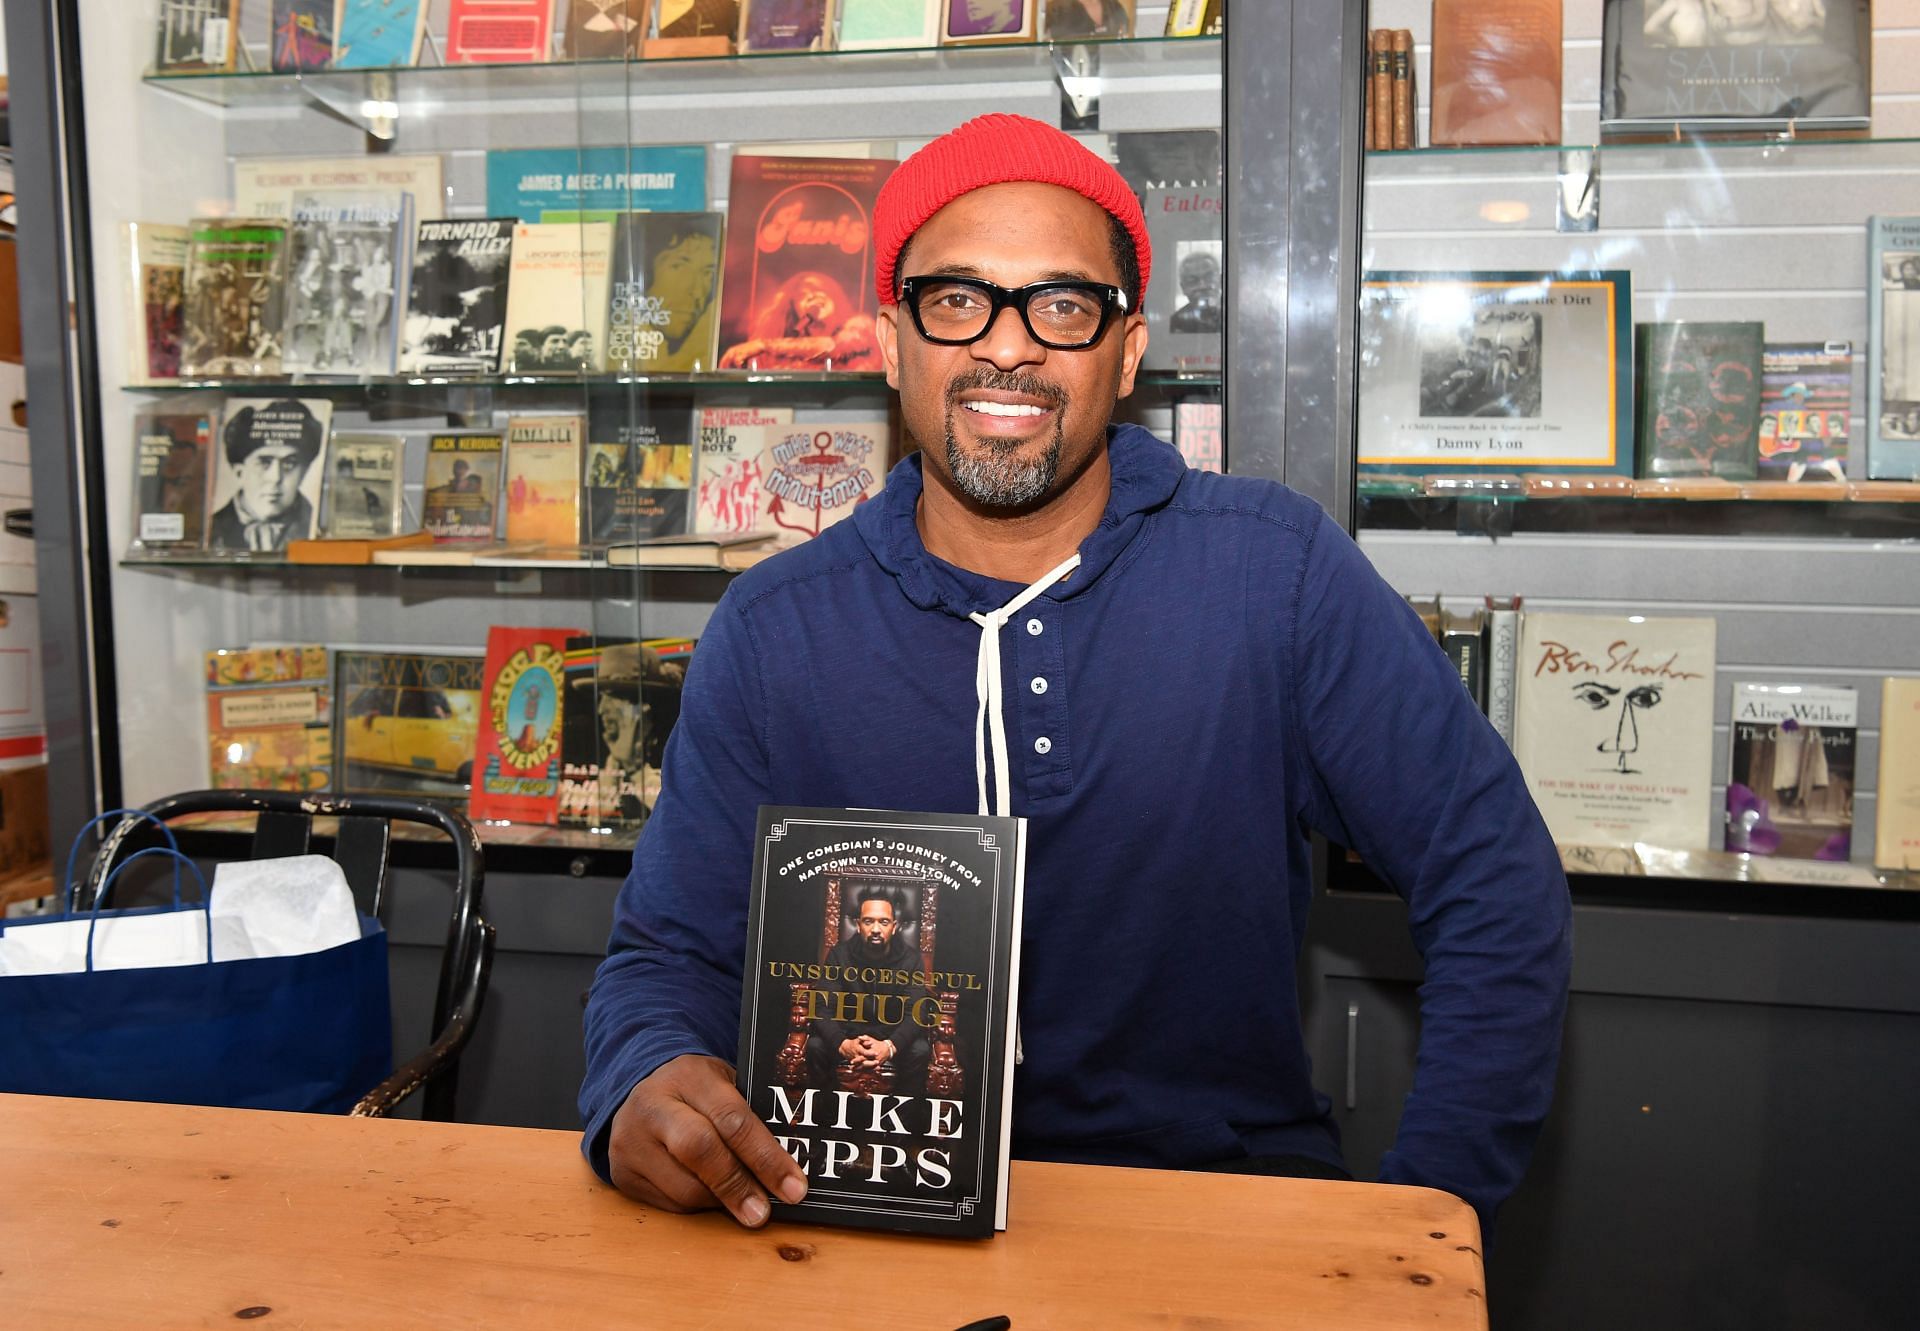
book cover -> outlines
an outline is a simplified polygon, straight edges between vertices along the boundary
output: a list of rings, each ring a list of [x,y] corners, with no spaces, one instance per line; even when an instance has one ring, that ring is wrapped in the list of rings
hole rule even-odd
[[[1163,35],[1169,37],[1191,37],[1219,35],[1224,29],[1224,0],[1172,0],[1167,9]]]
[[[1487,717],[1501,738],[1511,749],[1514,739],[1516,673],[1520,646],[1519,635],[1522,597],[1496,597],[1489,595],[1486,600]]]
[[[573,546],[580,540],[582,418],[577,415],[517,416],[508,419],[505,441],[505,540],[511,543],[533,541],[544,547]]]
[[[1217,188],[1221,183],[1221,138],[1219,130],[1124,131],[1110,136],[1115,166],[1144,206],[1148,190],[1184,191]]]
[[[293,198],[299,194],[318,191],[405,193],[412,197],[417,220],[438,220],[444,216],[445,200],[442,158],[436,154],[386,154],[357,157],[310,158],[306,157],[236,158],[233,164],[234,216],[291,219]]]
[[[259,789],[312,793],[330,789],[332,757],[330,674],[327,648],[316,644],[286,647],[214,650],[205,655],[210,787],[217,789]]]
[[[232,69],[235,60],[242,0],[159,0],[158,41],[154,72],[162,74],[182,74]]]
[[[1046,0],[1044,14],[1046,36],[1049,42],[1124,39],[1134,36],[1136,0]]]
[[[454,801],[466,799],[479,727],[484,656],[470,652],[368,651],[342,649],[335,651],[333,747],[336,793],[347,795],[391,795]]]
[[[583,500],[587,542],[594,545],[618,544],[687,531],[693,466],[694,416],[691,402],[653,395],[638,397],[619,390],[599,390],[590,395]]]
[[[621,372],[703,372],[715,368],[723,215],[717,212],[631,213],[616,222],[609,322],[608,368]]]
[[[1391,148],[1395,150],[1410,150],[1416,146],[1416,120],[1414,78],[1413,39],[1410,29],[1395,29],[1391,38]]]
[[[1886,677],[1882,682],[1874,864],[1881,868],[1920,872],[1920,677]]]
[[[396,275],[409,267],[414,224],[409,194],[323,191],[295,195],[288,245],[288,300],[283,342],[283,367],[287,372],[338,375],[390,375],[395,369],[401,312],[395,308]]]
[[[881,159],[809,158],[735,155],[732,162],[726,226],[726,259],[720,318],[720,368],[771,370],[882,370],[875,336],[871,223],[873,200],[896,163]]]
[[[559,0],[567,17],[562,32],[562,55],[569,60],[616,60],[639,57],[648,30],[652,0]]]
[[[909,49],[937,45],[943,0],[839,0],[840,25],[836,45],[837,50],[890,49]]]
[[[463,375],[487,375],[499,371],[510,278],[514,221],[508,217],[468,221],[435,221],[418,223],[399,365],[401,373]]]
[[[322,497],[321,534],[324,538],[373,540],[393,536],[400,530],[402,505],[400,481],[404,459],[404,437],[394,434],[343,432],[334,434],[330,448],[330,461]]]
[[[563,664],[566,644],[579,630],[559,629],[514,629],[495,626],[488,631],[482,695],[483,709],[467,811],[472,819],[553,825],[557,820],[562,761],[563,714],[567,703]]]
[[[1392,81],[1393,66],[1392,49],[1392,30],[1376,29],[1369,33],[1367,76],[1366,80],[1370,99],[1370,128],[1375,149],[1390,149],[1392,144],[1392,118],[1393,104]]]
[[[714,568],[735,570],[749,566],[778,546],[783,548],[791,543],[772,535],[747,534],[691,533],[648,538],[636,543],[614,545],[606,548],[605,561],[609,568]]]
[[[1558,144],[1562,138],[1562,0],[1433,0],[1430,141],[1436,145]]]
[[[145,222],[123,223],[123,270],[125,277],[128,385],[151,386],[172,384],[178,380],[185,311],[185,276],[190,230],[184,226]]]
[[[134,545],[154,553],[198,550],[204,542],[209,460],[212,446],[213,418],[209,412],[151,411],[136,416],[136,457]]]
[[[786,425],[722,427],[701,431],[695,458],[693,531],[701,533],[773,533],[808,539],[851,513],[856,505],[878,494],[884,483],[891,442],[885,422],[809,422]]]
[[[1522,617],[1516,686],[1514,750],[1534,798],[1557,843],[1627,847],[1639,843],[1670,849],[1704,849],[1708,845],[1713,767],[1716,622],[1707,618],[1613,617],[1527,611]]]
[[[1478,612],[1468,615],[1449,611],[1442,613],[1439,640],[1442,648],[1458,675],[1466,691],[1483,713],[1487,710],[1487,675],[1485,655],[1485,620]]]
[[[1600,88],[1602,137],[1649,135],[1866,130],[1870,124],[1871,21],[1869,0],[1782,0],[1771,5],[1748,0],[1604,0]]]
[[[433,434],[428,441],[423,500],[422,525],[440,542],[491,542],[495,538],[503,436],[495,431]]]
[[[280,341],[285,293],[286,228],[280,222],[263,219],[225,219],[193,223],[190,229],[186,273],[187,292],[179,373],[184,377],[267,376],[278,374],[282,366]]]
[[[1144,207],[1154,257],[1175,280],[1154,282],[1145,293],[1144,307],[1150,336],[1142,368],[1214,373],[1221,369],[1224,320],[1223,285],[1222,193],[1217,186],[1175,189],[1147,189]]]
[[[990,4],[979,0],[943,0],[941,40],[944,45],[985,44],[1035,41],[1041,0],[994,0]]]
[[[833,22],[833,0],[745,0],[738,48],[747,52],[820,50],[830,45]]]
[[[332,61],[334,0],[272,0],[271,17],[271,67],[274,72],[299,72],[326,69]]]
[[[560,824],[593,828],[636,828],[643,824],[658,796],[665,745],[679,714],[686,665],[696,641],[688,638],[635,641],[583,635],[567,639],[564,664],[568,700],[563,718],[562,769],[558,815]]]
[[[527,63],[548,61],[551,45],[553,0],[449,0],[447,43],[445,58],[448,64],[477,63]]]
[[[490,149],[486,156],[487,203],[489,214],[532,223],[606,219],[599,215],[632,212],[690,212],[706,208],[707,145],[669,144],[509,149]]]
[[[506,324],[509,340],[502,369],[509,374],[549,374],[599,370],[604,366],[613,226],[605,222],[521,224],[514,228]]]
[[[1852,344],[1840,341],[1821,343],[1764,343],[1762,359],[1763,376],[1758,441],[1758,471],[1760,480],[1795,482],[1842,481],[1847,480],[1853,380]]]
[[[1920,480],[1920,216],[1877,216],[1869,219],[1869,314],[1867,478],[1874,480]]]
[[[1215,472],[1225,472],[1223,425],[1223,404],[1218,400],[1183,399],[1176,402],[1174,408],[1174,444],[1191,469]]]
[[[723,38],[731,44],[739,28],[739,0],[659,0],[659,36],[663,39],[704,38]]]
[[[411,67],[417,63],[426,32],[429,0],[337,0],[334,25],[335,37],[334,68],[357,69]]]
[[[1641,474],[1648,477],[1701,476],[1748,479],[1757,477],[1763,362],[1764,325],[1759,322],[1687,322],[1641,323],[1636,328],[1640,401]]]
[[[1731,761],[1726,791],[1726,850],[1751,854],[1845,862],[1850,858],[1857,751],[1858,703],[1854,688],[1744,682],[1734,683],[1731,719]]]
[[[224,403],[217,458],[213,461],[212,512],[207,529],[206,548],[236,553],[283,554],[289,540],[308,539],[315,534],[333,405],[329,399],[228,398]]]
[[[740,1092],[808,1177],[808,1198],[798,1205],[774,1201],[776,1219],[981,1238],[1005,1226],[1007,1162],[1015,1056],[1026,820],[982,816],[763,806],[759,814],[748,916],[737,1074]]]

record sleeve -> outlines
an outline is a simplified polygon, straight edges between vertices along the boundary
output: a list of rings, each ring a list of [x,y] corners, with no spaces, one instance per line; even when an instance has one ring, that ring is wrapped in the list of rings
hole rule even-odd
[[[333,749],[336,792],[347,795],[398,795],[457,802],[465,799],[472,770],[479,723],[484,656],[457,652],[335,651]]]
[[[416,219],[439,220],[444,214],[443,160],[436,154],[386,154],[357,157],[237,157],[233,163],[234,212],[235,216],[291,219],[294,195],[318,191],[352,191],[382,193],[406,193],[412,197]]]
[[[322,504],[321,536],[330,539],[377,539],[399,533],[402,517],[401,472],[405,454],[405,438],[394,434],[339,432],[333,436]]]
[[[418,224],[399,368],[404,373],[491,375],[499,370],[509,288],[514,220],[498,218],[469,221],[432,221]]]
[[[314,537],[326,465],[327,444],[333,404],[329,399],[228,398],[224,404],[216,456],[213,462],[212,511],[207,528],[206,548],[225,552],[282,555],[289,541]]]

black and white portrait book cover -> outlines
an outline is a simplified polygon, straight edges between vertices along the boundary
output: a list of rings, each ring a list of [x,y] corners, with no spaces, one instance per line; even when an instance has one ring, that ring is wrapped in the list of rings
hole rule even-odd
[[[1920,216],[1875,216],[1868,221],[1870,270],[1868,274],[1869,331],[1867,476],[1874,480],[1920,480]]]
[[[1224,271],[1222,193],[1217,185],[1145,189],[1142,202],[1155,260],[1154,273],[1143,302],[1150,336],[1142,368],[1195,372],[1217,372],[1221,365],[1224,323]]]
[[[942,1235],[983,1238],[1004,1227],[1011,1091],[1017,1043],[1017,1003],[1025,838],[1025,820],[985,816],[763,806],[759,813],[744,972],[738,1075],[741,1094],[808,1177],[808,1198],[796,1206],[774,1200],[775,1218]]]
[[[287,372],[329,375],[384,375],[394,373],[402,309],[396,302],[398,276],[409,269],[414,226],[411,195],[403,192],[317,191],[295,195],[288,248],[287,321],[284,333],[283,367]]]
[[[499,370],[515,220],[498,218],[419,222],[400,359],[402,373],[490,374]]]

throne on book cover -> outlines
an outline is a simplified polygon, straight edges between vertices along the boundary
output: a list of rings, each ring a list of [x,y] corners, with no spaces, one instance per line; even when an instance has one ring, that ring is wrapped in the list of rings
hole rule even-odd
[[[912,872],[864,866],[857,872],[827,876],[819,957],[824,964],[837,946],[854,936],[860,903],[877,896],[891,904],[897,933],[922,974],[934,976],[938,931],[938,891],[936,883]],[[789,1033],[776,1061],[785,1085],[797,1088],[808,1082],[810,1072],[825,1066],[833,1088],[864,1096],[893,1092],[903,1078],[918,1082],[918,1066],[900,1068],[908,1059],[891,1058],[876,1066],[860,1065],[828,1048],[814,1026],[817,1005],[810,996],[815,988],[844,987],[838,980],[830,986],[805,981],[790,983]],[[932,1021],[923,1027],[926,1041],[925,1094],[936,1096],[958,1095],[965,1082],[956,1047],[957,992],[928,985],[915,987],[917,992],[934,1000],[932,1008],[923,1008]],[[901,1092],[920,1093],[918,1085],[901,1085]]]

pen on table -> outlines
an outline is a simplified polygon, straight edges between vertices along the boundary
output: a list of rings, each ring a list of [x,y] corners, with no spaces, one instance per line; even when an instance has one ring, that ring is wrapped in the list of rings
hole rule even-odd
[[[1011,1323],[1010,1318],[1004,1315],[996,1315],[965,1324],[955,1331],[1010,1331]]]

